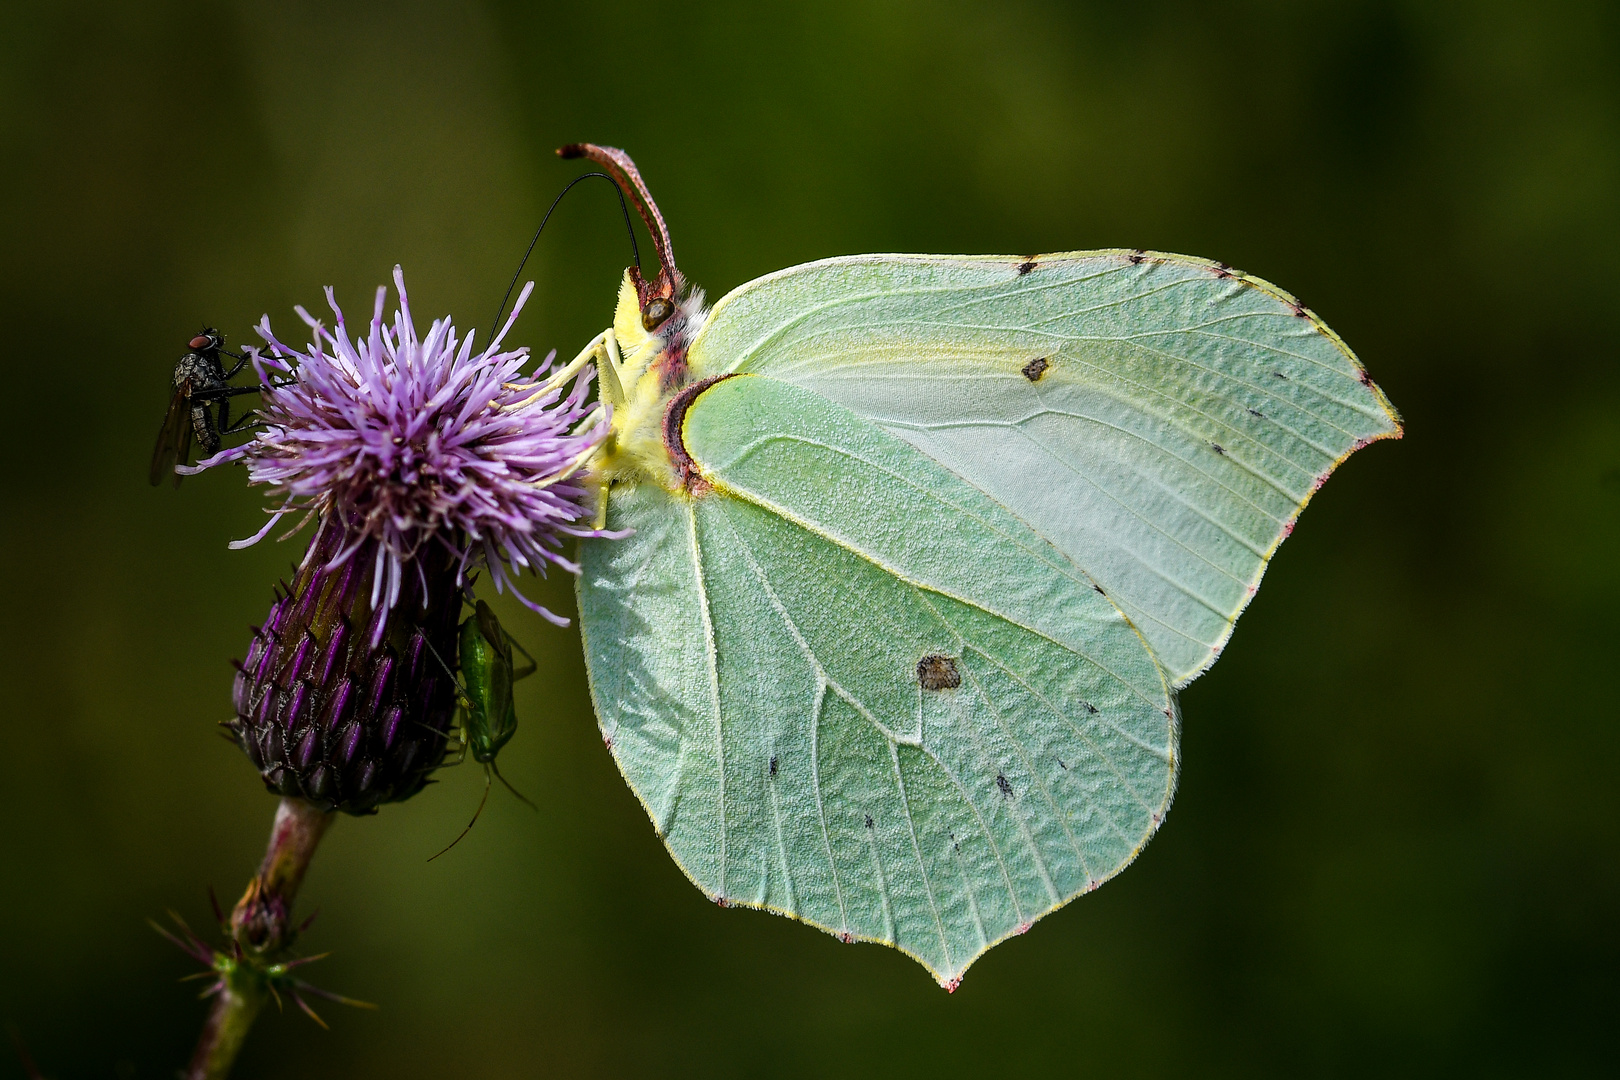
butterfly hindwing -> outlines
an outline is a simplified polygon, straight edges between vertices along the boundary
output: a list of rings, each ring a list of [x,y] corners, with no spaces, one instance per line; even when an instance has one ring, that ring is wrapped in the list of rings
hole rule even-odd
[[[715,383],[692,401],[680,432],[703,480],[694,493],[672,493],[653,483],[620,486],[610,496],[608,525],[637,531],[628,539],[583,545],[580,600],[593,692],[612,751],[677,862],[715,900],[780,910],[847,938],[891,943],[916,957],[948,985],[986,948],[1117,872],[1138,852],[1162,819],[1175,784],[1177,725],[1173,693],[1140,634],[1079,567],[998,503],[918,449],[823,396],[772,378],[738,377]]]

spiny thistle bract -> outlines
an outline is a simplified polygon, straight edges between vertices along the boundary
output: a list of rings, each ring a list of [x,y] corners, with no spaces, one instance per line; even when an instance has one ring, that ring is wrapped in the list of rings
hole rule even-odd
[[[445,757],[456,699],[453,679],[438,658],[454,657],[460,602],[477,570],[552,622],[567,622],[518,593],[515,579],[525,568],[543,572],[547,562],[577,572],[560,551],[567,537],[603,535],[590,527],[590,495],[575,473],[609,431],[606,411],[588,406],[589,366],[572,379],[545,380],[551,357],[531,376],[520,372],[529,350],[497,351],[533,287],[526,287],[503,329],[480,354],[443,318],[417,337],[400,271],[394,270],[399,305],[390,327],[383,319],[386,289],[379,289],[367,336],[352,339],[331,290],[332,331],[298,307],[315,340],[299,351],[275,338],[266,316],[258,328],[269,348],[250,351],[262,390],[261,424],[251,441],[200,462],[190,473],[228,462],[244,462],[251,483],[267,485],[275,501],[265,528],[233,548],[255,543],[290,512],[319,522],[292,584],[280,592],[236,674],[232,731],[271,791],[359,815],[415,794]]]

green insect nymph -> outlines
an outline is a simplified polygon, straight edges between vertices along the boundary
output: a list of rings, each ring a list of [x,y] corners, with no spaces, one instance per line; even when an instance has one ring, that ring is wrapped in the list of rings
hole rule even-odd
[[[478,600],[474,614],[462,622],[460,634],[460,664],[465,698],[462,723],[463,741],[475,760],[493,767],[497,755],[515,733],[517,722],[513,697],[513,682],[533,673],[537,666],[525,651],[529,665],[520,671],[515,669],[513,647],[523,650],[505,631],[487,603]]]
[[[513,788],[498,771],[495,758],[516,733],[517,723],[512,684],[534,673],[538,664],[502,626],[486,602],[479,600],[472,615],[463,621],[460,630],[459,655],[461,710],[460,726],[463,751],[485,766],[486,787],[470,825],[439,856],[459,842],[474,825],[487,800],[491,777],[498,778],[521,800],[533,808],[533,804]],[[515,666],[514,647],[529,663],[520,669]]]

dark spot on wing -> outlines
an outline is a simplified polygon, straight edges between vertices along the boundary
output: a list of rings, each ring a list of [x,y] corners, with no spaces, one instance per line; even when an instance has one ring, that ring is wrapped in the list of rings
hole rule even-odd
[[[1142,249],[1135,249],[1128,257],[1128,261],[1134,265],[1139,265],[1145,260],[1145,251]]]
[[[1088,714],[1096,714],[1099,709],[1091,703],[1083,700],[1079,703],[1087,710]]]
[[[769,761],[769,775],[774,778],[778,772],[778,759],[776,755],[772,755]]]
[[[1057,759],[1059,765],[1061,769],[1067,771],[1069,768],[1065,762],[1061,759]]]
[[[1251,414],[1257,417],[1264,418],[1265,414],[1258,410],[1253,408],[1248,408],[1247,411]]]
[[[1003,797],[1011,797],[1013,793],[1012,786],[1003,773],[998,773],[996,780],[997,786]]]
[[[1093,588],[1098,594],[1106,596],[1106,593],[1102,587],[1094,582]]]
[[[1023,276],[1033,271],[1038,267],[1038,263],[1032,258],[1025,261],[1017,266],[1017,272],[1019,276]]]
[[[866,828],[870,829],[874,828],[874,821],[870,814],[866,814],[864,820]]]
[[[960,845],[953,831],[950,835],[950,839],[952,843],[953,850],[960,851]]]
[[[1218,455],[1225,456],[1226,452],[1225,448],[1221,444],[1212,442],[1211,447]]]
[[[924,690],[954,689],[960,686],[961,680],[954,658],[937,654],[931,654],[924,657],[918,662],[916,670],[917,680]]]
[[[1290,306],[1294,315],[1297,317],[1304,318],[1308,317],[1308,311],[1303,304],[1296,299],[1290,302]]]
[[[1226,264],[1222,263],[1215,263],[1211,269],[1217,278],[1225,279],[1231,277],[1233,273],[1232,268]]]
[[[1364,368],[1358,372],[1358,378],[1361,383],[1366,386],[1371,386],[1372,382],[1370,375]]]
[[[1272,376],[1285,380],[1289,379],[1287,375],[1279,371],[1273,371]]]
[[[1045,357],[1038,357],[1026,363],[1021,370],[1025,378],[1032,382],[1037,382],[1051,366],[1049,359]]]

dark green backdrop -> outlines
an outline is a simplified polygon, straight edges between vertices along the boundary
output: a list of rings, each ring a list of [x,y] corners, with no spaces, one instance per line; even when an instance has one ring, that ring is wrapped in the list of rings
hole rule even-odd
[[[981,959],[953,997],[902,955],[705,901],[668,859],[602,746],[588,704],[577,637],[503,604],[501,613],[544,662],[518,696],[524,726],[502,765],[540,814],[497,792],[477,830],[448,857],[427,865],[476,804],[481,775],[464,767],[409,804],[336,826],[305,886],[321,983],[383,1005],[376,1013],[329,1007],[330,1034],[294,1014],[261,1022],[240,1077],[1021,1075],[1578,1075],[1613,1070],[1620,1027],[1620,744],[1613,688],[1620,588],[1620,414],[1615,257],[1620,244],[1620,15],[1603,3],[827,3],[768,13],[750,4],[101,3],[8,4],[0,41],[0,322],[5,331],[0,524],[0,1002],[50,1076],[166,1077],[185,1059],[201,1016],[185,960],[143,924],[171,905],[201,927],[209,884],[234,898],[259,857],[274,802],[212,725],[227,714],[230,669],[298,545],[225,550],[257,524],[260,499],[231,471],[154,491],[144,477],[174,358],[205,318],[240,342],[263,311],[288,328],[329,282],[357,309],[402,261],[418,312],[484,325],[543,205],[577,169],[550,150],[581,138],[629,148],[666,211],[683,268],[714,295],[785,264],[859,251],[998,253],[1141,245],[1221,259],[1296,291],[1352,344],[1407,419],[1407,438],[1356,454],[1311,505],[1217,667],[1185,692],[1184,777],[1168,826],[1127,874]],[[625,246],[606,188],[572,196],[531,266],[540,286],[521,339],[570,354],[607,322]],[[541,597],[571,611],[571,582],[554,576]]]

